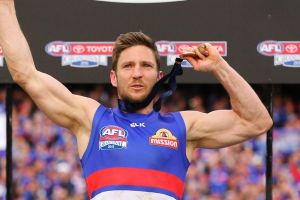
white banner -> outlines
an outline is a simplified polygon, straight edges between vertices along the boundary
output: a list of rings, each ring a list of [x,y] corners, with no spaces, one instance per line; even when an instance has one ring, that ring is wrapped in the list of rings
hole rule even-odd
[[[185,0],[95,0],[98,1],[110,2],[121,3],[163,3],[172,2],[187,1]]]

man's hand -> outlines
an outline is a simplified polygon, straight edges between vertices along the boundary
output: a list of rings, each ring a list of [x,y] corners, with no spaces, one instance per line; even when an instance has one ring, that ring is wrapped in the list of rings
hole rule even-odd
[[[192,65],[194,69],[194,70],[198,71],[207,72],[212,72],[216,69],[219,64],[225,62],[215,47],[208,43],[204,43],[206,44],[201,44],[196,48],[187,47],[181,57],[182,58],[188,60]]]
[[[5,14],[11,13],[15,13],[14,4],[14,0],[0,0],[0,15]],[[2,19],[0,18],[0,20],[4,20]]]

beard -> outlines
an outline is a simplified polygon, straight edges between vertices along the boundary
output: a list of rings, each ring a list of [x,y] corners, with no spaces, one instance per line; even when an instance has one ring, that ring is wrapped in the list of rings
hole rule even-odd
[[[152,97],[149,97],[149,93],[150,94],[152,90],[148,91],[146,91],[142,94],[138,95],[131,95],[131,93],[126,93],[128,92],[121,93],[123,92],[119,91],[119,95],[118,104],[119,108],[123,111],[131,113],[135,112],[146,107],[153,101]]]
[[[140,96],[138,97],[140,98],[134,98],[128,95],[122,95],[118,96],[121,98],[118,101],[118,105],[121,110],[127,112],[135,112],[148,106],[151,100],[151,99],[148,98],[149,94],[150,93],[145,93],[144,95]]]
[[[132,95],[133,91],[129,92],[130,91],[125,90],[125,88],[123,88],[118,91],[119,97],[122,100],[129,103],[133,103],[137,104],[142,102],[147,99],[147,98],[151,92],[155,83],[152,83],[154,84],[144,88],[145,93],[144,91],[142,94],[138,95]],[[140,83],[143,85],[145,85],[145,83]]]
[[[153,100],[153,94],[150,98],[150,94],[152,93],[153,88],[156,83],[155,81],[152,86],[145,86],[145,84],[143,84],[145,87],[143,91],[137,91],[129,87],[127,91],[125,87],[119,87],[118,94],[119,99],[118,102],[119,108],[124,111],[127,112],[134,112],[138,110],[142,109],[149,105]]]
[[[143,102],[148,96],[150,92],[150,91],[146,93],[145,94],[138,98],[135,98],[129,95],[123,94],[122,96],[120,93],[120,99],[121,99],[126,102],[130,103],[134,103],[135,104]]]

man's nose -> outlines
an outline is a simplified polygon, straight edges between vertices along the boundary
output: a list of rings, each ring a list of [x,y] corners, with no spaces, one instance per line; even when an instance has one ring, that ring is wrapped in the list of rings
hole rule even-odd
[[[133,72],[133,77],[136,78],[141,78],[142,76],[143,75],[141,66],[135,66]]]

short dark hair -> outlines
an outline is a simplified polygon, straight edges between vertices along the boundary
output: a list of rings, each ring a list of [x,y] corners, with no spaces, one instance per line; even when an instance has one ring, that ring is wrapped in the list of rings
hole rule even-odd
[[[120,55],[124,50],[133,46],[141,45],[150,48],[154,54],[156,62],[158,69],[160,68],[160,59],[158,51],[154,41],[148,36],[145,34],[141,32],[129,32],[124,34],[120,34],[117,38],[115,42],[112,57],[112,69],[115,70],[117,66]]]

